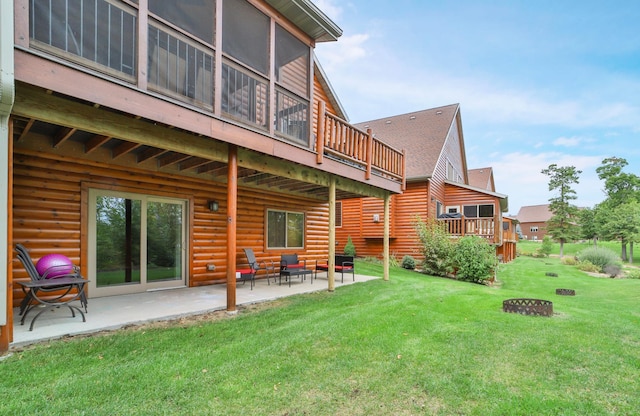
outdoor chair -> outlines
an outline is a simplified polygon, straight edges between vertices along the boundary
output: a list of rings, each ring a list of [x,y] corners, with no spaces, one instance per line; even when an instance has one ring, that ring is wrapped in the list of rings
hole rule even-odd
[[[305,279],[307,274],[311,274],[312,271],[306,269],[306,260],[299,259],[297,254],[282,254],[280,262],[280,269],[279,280],[281,285],[283,275],[289,282],[289,287],[291,284],[291,278],[294,276],[300,276],[302,281]],[[311,277],[311,284],[312,282],[312,275]]]
[[[344,273],[351,274],[354,282],[355,280],[355,265],[353,256],[339,255],[335,255],[335,259],[334,272],[341,272],[341,282],[344,283]],[[323,260],[319,261],[316,261],[315,273],[315,277],[317,280],[317,275],[319,271],[328,273],[329,269],[328,260]]]
[[[59,285],[42,288],[32,288],[21,302],[19,312],[22,316],[28,308],[29,304],[34,300],[34,295],[37,295],[37,292],[56,292],[52,296],[56,299],[61,299],[70,294],[74,287],[79,287],[75,284],[71,285]],[[17,257],[20,260],[32,281],[40,281],[47,278],[48,274],[54,271],[50,269],[43,274],[41,275],[37,272],[36,266],[25,247],[20,244],[16,244]],[[66,277],[83,278],[80,274],[78,266],[73,266],[72,272],[66,275],[55,277],[57,278]],[[79,294],[81,305],[87,313],[87,301],[86,294],[83,289]]]
[[[243,283],[243,286],[248,280],[250,283],[251,291],[255,283],[255,277],[257,270],[252,267],[247,268],[236,268],[237,279],[236,280]]]
[[[258,261],[252,248],[247,248],[243,249],[245,254],[248,264],[251,269],[255,269],[256,273],[260,271],[260,270],[264,270],[266,274],[268,285],[270,284],[269,281],[272,274],[275,282],[276,277],[275,264],[272,260],[264,260]]]

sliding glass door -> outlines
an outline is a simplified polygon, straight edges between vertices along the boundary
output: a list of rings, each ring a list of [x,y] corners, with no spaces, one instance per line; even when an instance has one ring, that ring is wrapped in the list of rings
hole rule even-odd
[[[186,286],[186,211],[187,204],[185,200],[157,197],[148,195],[92,189],[89,193],[89,242],[90,290],[89,295],[93,297],[140,292],[150,290]]]

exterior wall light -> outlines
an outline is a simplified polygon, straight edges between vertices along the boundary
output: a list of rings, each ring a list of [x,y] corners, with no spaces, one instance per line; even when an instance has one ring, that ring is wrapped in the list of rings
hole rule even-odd
[[[214,201],[209,201],[208,203],[208,207],[211,212],[217,212],[219,209],[219,205],[218,201]]]

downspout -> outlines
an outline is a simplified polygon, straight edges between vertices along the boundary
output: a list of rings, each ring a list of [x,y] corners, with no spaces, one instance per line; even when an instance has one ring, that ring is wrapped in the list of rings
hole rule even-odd
[[[15,89],[14,80],[14,5],[12,0],[7,1],[3,0],[0,3],[0,191],[0,207],[8,211],[9,195],[9,149],[9,119],[13,106]],[[8,342],[6,335],[8,308],[12,306],[8,304],[8,286],[9,258],[8,243],[10,236],[8,235],[9,225],[8,215],[0,215],[0,326],[2,331],[0,344],[4,344]],[[0,345],[0,350],[6,347],[5,345]]]

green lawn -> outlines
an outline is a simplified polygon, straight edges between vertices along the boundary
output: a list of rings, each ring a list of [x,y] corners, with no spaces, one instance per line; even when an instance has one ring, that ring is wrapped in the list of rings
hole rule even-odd
[[[586,248],[594,246],[592,241],[586,241],[588,242],[569,243],[565,243],[563,249],[563,254],[567,256],[575,256],[580,251]],[[541,241],[522,240],[517,242],[517,249],[519,253],[527,254],[528,255],[534,253],[542,245]],[[598,241],[598,247],[605,247],[612,250],[619,255],[621,255],[621,243],[618,241]],[[552,254],[559,255],[560,244],[553,242],[553,250]],[[640,265],[640,255],[635,255],[633,265]],[[627,255],[630,255],[630,246],[627,244]]]
[[[104,336],[53,342],[19,352],[0,362],[3,398],[0,402],[0,414],[201,415],[633,415],[640,407],[640,280],[591,277],[570,266],[561,265],[558,258],[542,259],[523,257],[500,267],[497,286],[489,287],[428,276],[393,268],[390,281],[377,280],[338,288],[334,293],[323,292],[291,297],[263,307],[244,310],[234,317],[161,329],[150,328],[115,332]],[[553,301],[555,316],[549,318],[503,313],[502,300],[517,297],[534,297]],[[381,275],[381,266],[358,262],[358,273]],[[576,296],[556,296],[555,288],[576,289]],[[558,273],[558,277],[547,277],[546,272]]]

